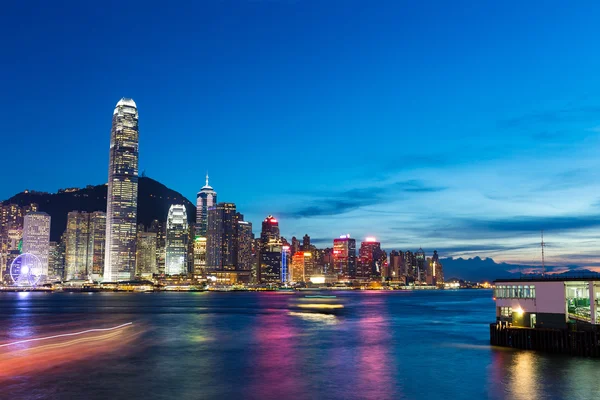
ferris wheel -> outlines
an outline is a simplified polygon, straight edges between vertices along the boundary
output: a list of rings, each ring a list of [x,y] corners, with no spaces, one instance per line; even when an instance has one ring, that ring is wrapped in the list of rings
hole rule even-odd
[[[10,269],[10,275],[13,281],[16,286],[35,286],[40,281],[42,273],[42,264],[40,260],[36,255],[29,253],[20,254],[11,264]]]

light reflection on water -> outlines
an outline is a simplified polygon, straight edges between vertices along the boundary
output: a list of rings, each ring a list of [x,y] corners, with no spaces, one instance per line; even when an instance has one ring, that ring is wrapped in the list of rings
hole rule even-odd
[[[110,293],[81,294],[5,293],[0,295],[0,344],[16,340],[79,330],[86,327],[112,326],[133,320],[135,329],[72,343],[53,341],[52,346],[19,352],[0,352],[0,368],[4,367],[5,378],[0,384],[3,398],[183,398],[261,398],[389,399],[406,398],[512,398],[517,399],[588,398],[596,391],[599,361],[493,348],[488,345],[489,324],[494,318],[494,305],[489,291],[441,291],[437,292],[343,292],[322,302],[343,304],[344,308],[333,314],[303,311],[294,305],[307,303],[301,294],[282,296],[269,293],[168,293],[143,295]]]

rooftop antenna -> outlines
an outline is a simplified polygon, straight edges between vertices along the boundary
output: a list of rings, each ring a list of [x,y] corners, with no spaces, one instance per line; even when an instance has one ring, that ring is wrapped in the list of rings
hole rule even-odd
[[[543,237],[543,229],[541,232],[541,242],[542,260],[542,276],[545,276],[546,271],[545,267],[545,263],[544,250],[545,245]]]

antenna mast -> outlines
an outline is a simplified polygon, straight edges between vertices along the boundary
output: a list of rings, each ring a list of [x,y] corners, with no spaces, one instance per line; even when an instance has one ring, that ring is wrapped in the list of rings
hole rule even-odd
[[[545,264],[544,249],[545,245],[543,237],[543,229],[541,232],[541,242],[542,260],[542,276],[545,276],[546,269],[545,268]]]

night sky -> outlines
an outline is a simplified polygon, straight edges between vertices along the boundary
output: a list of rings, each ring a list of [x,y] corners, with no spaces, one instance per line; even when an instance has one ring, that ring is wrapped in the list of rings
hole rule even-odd
[[[26,189],[55,192],[59,188],[106,182],[111,119],[114,106],[121,97],[132,97],[138,105],[140,120],[140,170],[194,201],[207,169],[220,201],[235,202],[257,230],[266,214],[277,215],[284,236],[310,234],[319,245],[330,244],[334,237],[347,233],[359,239],[373,235],[389,248],[438,250],[444,256],[489,256],[499,260],[532,264],[540,261],[539,234],[544,228],[550,264],[594,265],[600,242],[599,142],[600,124],[600,2],[506,1],[417,1],[209,0],[168,2],[113,1],[13,1],[3,3],[0,15],[1,52],[0,107],[2,144],[0,200]]]

